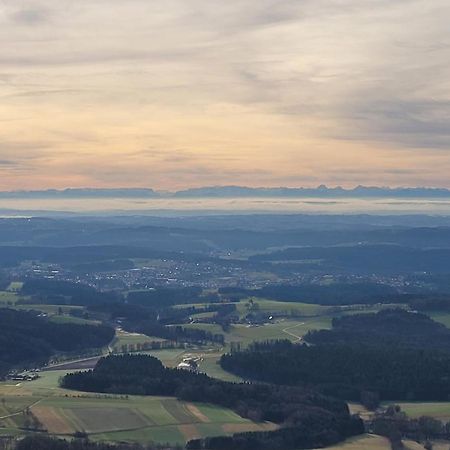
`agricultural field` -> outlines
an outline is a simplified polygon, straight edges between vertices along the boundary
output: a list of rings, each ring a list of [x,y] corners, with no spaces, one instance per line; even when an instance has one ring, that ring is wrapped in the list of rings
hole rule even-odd
[[[298,341],[309,331],[315,329],[323,329],[331,327],[331,316],[319,316],[310,318],[298,319],[278,319],[273,322],[262,325],[258,325],[236,324],[231,326],[229,331],[224,333],[222,329],[219,325],[214,324],[196,323],[184,325],[184,327],[201,329],[219,334],[224,334],[226,343],[240,342],[244,347],[254,341],[260,341],[278,339],[289,339],[294,342]]]
[[[316,304],[309,304],[298,302],[285,302],[266,299],[255,297],[251,297],[235,303],[240,318],[243,318],[249,311],[250,305],[250,301],[252,301],[258,311],[276,315],[309,317],[327,314],[333,311],[333,307],[324,306]],[[176,305],[175,308],[179,308],[194,307],[201,308],[205,306],[205,304],[194,303],[190,304]],[[199,313],[192,316],[197,318],[204,317],[208,317],[215,313]]]
[[[424,450],[424,447],[420,444],[416,442],[409,440],[405,440],[403,441],[405,450]],[[450,441],[434,441],[432,442],[433,446],[433,450],[448,450],[450,445]]]
[[[14,307],[18,300],[29,299],[29,297],[20,295],[20,291],[24,283],[17,281],[10,283],[6,290],[0,291],[0,307]]]
[[[366,420],[370,419],[373,415],[374,413],[363,406],[362,404],[353,402],[348,402],[348,406],[351,414],[358,414],[362,419]]]
[[[155,350],[144,352],[143,353],[151,355],[161,360],[164,365],[168,367],[176,367],[179,363],[183,361],[183,358],[192,357],[199,359],[199,370],[211,377],[231,382],[239,382],[243,380],[239,377],[234,375],[222,369],[219,363],[220,358],[225,349],[208,348],[191,349],[169,349]]]
[[[368,434],[361,436],[357,436],[335,446],[329,447],[326,449],[333,450],[391,450],[391,445],[387,439],[377,435]],[[408,440],[403,440],[404,450],[424,450],[424,447],[420,444],[416,442]],[[449,448],[450,442],[441,441],[433,442],[433,450],[448,450]]]
[[[443,324],[447,327],[450,328],[450,313],[448,312],[442,311],[444,312],[437,312],[427,313],[432,319]]]
[[[142,345],[146,343],[157,342],[164,342],[165,340],[161,338],[155,337],[149,337],[145,335],[137,333],[132,333],[124,331],[120,329],[116,331],[116,337],[113,346],[118,348],[120,350],[121,347],[125,345],[128,346],[136,346],[140,344]]]
[[[180,349],[178,348],[143,351],[138,353],[150,355],[159,359],[167,367],[176,367],[184,358],[191,357],[198,359],[200,371],[205,373],[211,377],[220,379],[224,381],[237,382],[242,381],[242,378],[225,371],[221,367],[219,363],[220,358],[225,349],[213,348],[215,347],[207,348],[196,348]],[[48,367],[46,370],[53,371],[57,374],[62,372],[57,371],[71,371],[89,369],[93,368],[98,360],[99,356],[79,360],[63,362]],[[39,379],[34,385],[39,385]],[[57,384],[56,378],[53,384]]]
[[[328,447],[329,450],[392,450],[389,442],[386,438],[376,435],[367,434],[365,435],[359,436],[349,439],[346,441],[335,446]]]
[[[145,442],[152,441],[158,442],[183,443],[190,439],[207,436],[230,434],[241,431],[264,430],[274,429],[274,425],[267,423],[255,423],[242,418],[231,410],[206,404],[183,402],[168,397],[118,396],[102,394],[90,394],[65,390],[58,387],[58,380],[66,371],[50,371],[41,373],[42,377],[36,381],[19,383],[10,382],[0,383],[0,434],[19,435],[24,432],[19,428],[24,426],[30,411],[50,434],[67,437],[77,431],[85,431],[92,440],[111,441]]]
[[[57,305],[35,304],[26,304],[15,305],[11,307],[17,310],[33,310],[38,311],[48,316],[48,319],[53,322],[60,323],[90,324],[96,325],[101,323],[99,320],[87,319],[70,314],[70,312],[76,310],[81,311],[85,310],[83,306],[69,305]]]
[[[18,293],[8,290],[4,291],[0,291],[0,307],[14,306],[15,304],[19,299],[20,297],[16,294]]]
[[[450,421],[450,402],[401,402],[397,403],[406,414],[412,418],[416,418],[422,416],[428,416],[444,421]]]
[[[259,341],[279,339],[288,339],[294,342],[300,341],[305,334],[312,329],[327,328],[331,327],[331,317],[318,317],[309,319],[281,319],[274,322],[258,326],[248,325],[235,325],[231,327],[230,333],[228,333],[230,342],[235,341],[240,342],[245,346],[254,341]]]
[[[282,302],[253,297],[235,304],[240,318],[243,319],[251,310],[276,316],[272,322],[261,325],[233,324],[228,332],[224,332],[219,325],[202,322],[182,325],[185,327],[201,329],[216,334],[224,334],[226,342],[240,342],[245,346],[251,342],[272,339],[289,339],[295,342],[300,340],[307,332],[317,329],[331,329],[331,322],[333,317],[350,314],[378,312],[382,309],[394,307],[406,307],[402,305],[357,305],[332,307],[315,304],[309,304],[293,302]],[[192,316],[197,319],[211,317],[215,313],[200,313]],[[194,304],[189,306],[201,307],[205,305]],[[177,307],[184,307],[188,305],[180,305]]]
[[[195,314],[192,315],[192,318],[197,319],[199,319],[198,320],[211,318],[217,313],[213,311],[209,312],[207,312]]]
[[[203,355],[203,359],[200,363],[200,371],[205,373],[210,377],[219,379],[224,381],[233,382],[239,382],[243,381],[241,378],[222,369],[219,363],[220,358],[221,354],[213,354],[211,355]]]
[[[389,309],[404,309],[408,310],[409,306],[406,304],[393,304],[385,303],[387,304],[365,305],[354,305],[344,306],[338,307],[337,315],[341,314],[344,315],[358,314],[367,313],[376,313],[382,310]]]
[[[20,305],[16,305],[14,309],[29,310],[37,310],[49,315],[57,315],[60,311],[64,315],[68,315],[70,311],[75,310],[81,310],[85,309],[81,306],[69,305],[57,305],[35,304],[24,304]]]
[[[97,325],[101,323],[100,321],[96,320],[86,319],[70,315],[59,315],[57,314],[50,317],[49,316],[49,320],[56,323],[63,323],[86,324]]]
[[[287,316],[292,315],[296,315],[304,317],[315,316],[325,314],[330,311],[330,307],[314,304],[309,304],[298,302],[284,302],[253,297],[244,300],[236,304],[238,312],[242,315],[248,314],[248,304],[251,299],[254,305],[257,305],[258,311],[276,314],[281,314]]]
[[[23,286],[23,282],[19,281],[13,281],[15,282],[11,282],[7,289],[7,291],[13,292],[17,292],[21,290]]]

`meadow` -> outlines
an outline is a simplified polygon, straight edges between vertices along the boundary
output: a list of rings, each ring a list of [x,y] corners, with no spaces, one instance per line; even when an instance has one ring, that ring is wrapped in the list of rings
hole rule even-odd
[[[446,422],[450,421],[450,402],[399,402],[397,403],[406,414],[411,417],[416,418],[423,416],[429,416]]]
[[[357,436],[337,445],[331,447],[327,447],[328,450],[391,450],[391,446],[388,439],[377,435],[368,434],[360,436]],[[424,450],[424,447],[419,443],[409,440],[403,440],[404,450]],[[433,444],[433,450],[449,450],[449,442],[435,441]]]
[[[11,282],[7,288],[7,291],[16,292],[21,290],[23,286],[23,282],[19,281],[13,281],[15,282]]]
[[[198,359],[200,372],[206,373],[208,376],[225,381],[236,382],[244,381],[241,378],[222,369],[219,363],[220,358],[226,349],[222,348],[208,347],[203,347],[201,348],[175,349],[152,350],[141,353],[149,354],[161,360],[164,365],[168,367],[176,367],[185,358],[192,357]]]
[[[226,343],[238,342],[244,347],[255,341],[259,341],[279,339],[288,339],[294,342],[298,342],[309,331],[315,329],[331,328],[331,316],[318,316],[298,319],[284,318],[274,320],[273,322],[260,325],[236,324],[231,325],[228,331],[225,333],[219,325],[206,323],[195,323],[182,325],[187,328],[200,329],[218,334],[224,334]]]
[[[310,304],[298,302],[286,302],[278,301],[255,297],[251,297],[236,304],[237,310],[241,316],[245,315],[248,311],[248,307],[250,300],[257,306],[258,311],[270,314],[278,314],[287,316],[292,315],[307,317],[329,313],[331,309],[330,307],[316,304]]]
[[[158,342],[162,342],[166,340],[156,337],[151,337],[138,333],[132,333],[128,332],[118,329],[116,332],[116,336],[115,340],[111,346],[116,347],[120,350],[122,346],[133,347],[147,343]]]
[[[304,335],[313,330],[330,329],[333,317],[350,314],[378,312],[382,309],[393,307],[405,307],[405,305],[357,305],[332,307],[319,305],[293,302],[283,302],[253,297],[236,303],[236,309],[240,319],[244,319],[252,307],[256,311],[265,313],[268,317],[273,314],[274,319],[263,324],[257,325],[252,325],[244,323],[232,324],[226,332],[218,324],[198,322],[182,325],[183,327],[204,330],[216,334],[224,334],[227,347],[233,343],[239,343],[243,348],[255,341],[260,341],[282,339],[287,339],[293,342],[301,342]],[[209,317],[215,313],[200,313],[191,317],[199,320]],[[188,306],[203,307],[199,303]],[[180,305],[177,307],[184,307],[188,305]]]
[[[432,319],[443,324],[447,327],[450,328],[450,313],[448,312],[442,311],[444,312],[432,312],[428,314]]]
[[[41,373],[41,378],[35,381],[19,383],[9,382],[0,383],[0,435],[19,435],[25,433],[22,429],[30,415],[26,411],[30,411],[50,434],[58,436],[69,436],[78,431],[87,432],[91,440],[139,442],[183,443],[190,439],[208,436],[230,434],[241,431],[274,429],[274,425],[265,423],[255,423],[240,417],[231,410],[206,404],[183,402],[166,397],[130,396],[118,396],[101,394],[89,394],[61,389],[58,385],[58,380],[66,371],[50,371]]]
[[[40,379],[24,383],[6,382],[0,383],[0,435],[22,435],[27,421],[27,409],[35,416],[52,435],[69,436],[78,431],[87,432],[91,440],[108,441],[177,443],[184,444],[188,439],[247,431],[273,429],[273,424],[252,422],[227,409],[205,404],[184,402],[165,397],[119,396],[68,391],[59,388],[58,381],[69,369],[42,371]],[[265,299],[253,298],[252,300],[258,311],[279,316],[269,323],[261,325],[233,324],[225,334],[220,325],[203,323],[183,324],[188,328],[197,328],[225,335],[225,347],[214,345],[181,349],[154,350],[145,352],[159,358],[167,367],[176,367],[186,356],[199,358],[199,369],[210,376],[227,381],[237,382],[243,380],[223,370],[218,363],[221,355],[230,349],[230,344],[238,342],[244,347],[254,341],[277,339],[287,339],[298,343],[309,330],[330,328],[333,316],[361,312],[374,312],[385,306],[339,308],[300,303],[280,302]],[[427,415],[443,420],[450,420],[450,403],[401,403],[402,410],[412,417]],[[334,450],[386,450],[390,448],[387,440],[379,436],[363,435],[330,448]],[[71,307],[63,306],[62,315],[58,315],[58,305],[15,305],[19,309],[38,309],[51,316],[51,320],[89,322],[69,315]],[[159,339],[118,330],[114,344],[119,350],[122,345],[134,346]],[[19,297],[14,287],[0,293],[0,304],[6,306],[15,304]],[[249,311],[249,298],[237,304],[237,312],[242,319]],[[450,326],[450,314],[435,313],[432,318]],[[406,441],[405,450],[424,450],[419,444]],[[434,450],[448,450],[448,443],[435,443]],[[360,405],[353,405],[352,410],[358,409]],[[205,318],[200,313],[197,318]]]
[[[340,306],[333,307],[295,302],[282,302],[260,298],[252,297],[236,303],[236,309],[240,319],[244,319],[251,309],[260,313],[264,313],[268,316],[275,316],[272,321],[259,325],[252,325],[241,323],[232,325],[226,333],[219,325],[199,322],[183,325],[184,327],[201,329],[216,334],[225,334],[225,343],[238,342],[244,347],[254,341],[259,341],[279,339],[288,339],[294,342],[299,342],[305,334],[312,330],[325,329],[331,328],[332,318],[341,315],[378,312],[382,309],[393,307],[405,307],[405,305],[362,305]],[[209,317],[215,313],[200,313],[191,317],[199,320]],[[188,306],[201,307],[200,303]],[[182,307],[187,305],[179,305]]]
[[[9,290],[5,290],[7,291],[0,291],[0,306],[3,307],[11,306],[15,305],[15,304],[20,297],[18,296],[16,292]]]
[[[346,441],[337,445],[327,448],[330,450],[392,450],[389,441],[385,438],[375,435],[366,434],[366,435],[359,436],[349,439]]]

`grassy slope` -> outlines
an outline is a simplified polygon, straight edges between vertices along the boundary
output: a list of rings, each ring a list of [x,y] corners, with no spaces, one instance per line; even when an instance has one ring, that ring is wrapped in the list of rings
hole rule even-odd
[[[380,436],[374,435],[367,435],[358,436],[350,439],[342,443],[335,446],[329,447],[329,450],[390,450],[391,447],[387,439]]]
[[[15,305],[16,301],[20,298],[17,294],[16,292],[10,291],[6,290],[8,291],[0,291],[0,307],[4,307],[8,306]]]
[[[227,343],[234,342],[240,342],[245,346],[254,341],[261,341],[273,339],[289,339],[293,341],[298,341],[300,337],[304,335],[309,331],[313,329],[327,328],[331,327],[331,316],[320,316],[301,319],[279,319],[272,323],[259,326],[250,326],[243,324],[232,325],[229,331],[224,333],[220,326],[213,324],[196,323],[183,325],[184,327],[201,329],[219,334],[225,334],[225,338]]]
[[[335,446],[328,447],[329,450],[391,450],[391,447],[387,439],[380,436],[367,434],[361,436],[357,436]],[[424,450],[424,448],[421,444],[408,440],[404,440],[404,450]],[[433,442],[433,450],[448,450],[450,443],[442,441]]]
[[[230,410],[210,405],[181,402],[173,398],[133,396],[119,396],[84,393],[64,390],[58,387],[58,379],[65,371],[41,372],[42,377],[38,380],[24,383],[6,382],[0,383],[0,423],[4,426],[0,430],[0,434],[21,434],[25,416],[22,412],[28,406],[51,433],[64,436],[79,430],[88,432],[93,440],[120,440],[134,442],[147,442],[151,440],[160,442],[183,443],[190,438],[217,435],[229,434],[238,431],[266,429],[270,424],[257,424],[242,418]]]
[[[314,316],[325,313],[331,309],[328,307],[315,304],[307,304],[299,302],[284,302],[252,297],[253,302],[258,305],[258,310],[263,312],[289,315],[292,313],[305,317]],[[242,301],[236,305],[238,312],[242,315],[248,312],[247,304],[249,299]]]
[[[433,312],[428,314],[432,319],[443,324],[447,327],[450,328],[450,313],[448,312]]]
[[[406,414],[411,417],[416,418],[422,416],[428,416],[433,417],[440,420],[446,421],[450,421],[450,402],[400,402],[397,403]]]
[[[130,333],[123,331],[116,331],[116,338],[113,344],[113,346],[118,348],[120,350],[122,345],[127,345],[127,346],[131,345],[135,346],[139,344],[151,343],[156,341],[161,342],[165,341],[164,339],[156,337],[150,337],[142,334],[136,333]]]

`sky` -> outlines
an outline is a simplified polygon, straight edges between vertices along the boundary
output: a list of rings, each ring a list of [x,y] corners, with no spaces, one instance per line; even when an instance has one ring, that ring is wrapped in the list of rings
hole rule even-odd
[[[450,1],[444,0],[230,0],[0,0],[0,190],[82,187],[150,187],[166,191],[206,185],[289,186],[341,185],[426,186],[450,187]]]

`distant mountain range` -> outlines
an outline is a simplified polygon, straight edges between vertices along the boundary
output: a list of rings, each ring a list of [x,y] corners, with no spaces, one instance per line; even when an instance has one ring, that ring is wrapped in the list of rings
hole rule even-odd
[[[450,190],[441,188],[423,188],[421,187],[409,188],[368,187],[362,186],[358,186],[352,189],[345,189],[341,187],[330,188],[324,185],[314,188],[287,188],[283,187],[273,188],[255,188],[236,186],[210,187],[196,188],[179,191],[173,194],[174,197],[184,198],[191,197],[220,197],[224,198],[229,197],[305,197],[328,198],[353,198],[384,197],[393,198],[397,197],[406,198],[425,198],[436,197],[441,198],[450,197]]]
[[[162,195],[156,192],[152,189],[140,188],[126,188],[108,189],[86,188],[67,188],[69,189],[58,190],[54,189],[29,191],[0,191],[0,198],[14,198],[21,199],[44,198],[126,198],[158,198]]]
[[[310,197],[317,198],[450,198],[450,190],[443,188],[405,187],[399,188],[358,186],[352,189],[345,189],[341,187],[330,188],[324,185],[313,188],[289,188],[283,187],[269,188],[261,187],[255,188],[239,186],[218,186],[194,188],[172,192],[160,192],[146,188],[125,188],[107,189],[85,188],[70,188],[62,190],[51,189],[47,190],[25,191],[0,191],[0,198],[19,199],[44,198],[181,198],[228,198],[273,197],[284,198],[289,197],[306,198]]]

